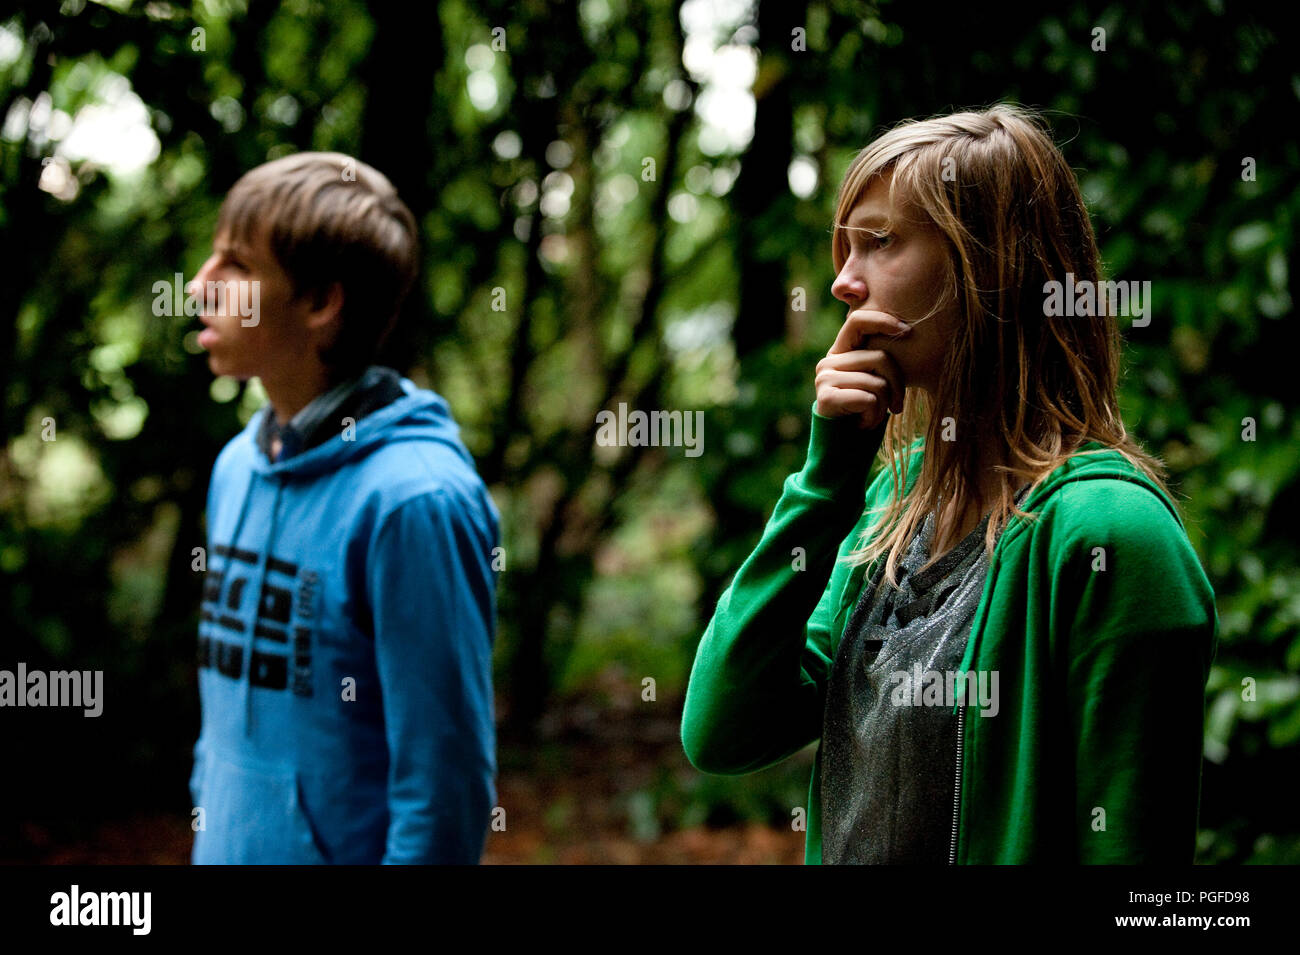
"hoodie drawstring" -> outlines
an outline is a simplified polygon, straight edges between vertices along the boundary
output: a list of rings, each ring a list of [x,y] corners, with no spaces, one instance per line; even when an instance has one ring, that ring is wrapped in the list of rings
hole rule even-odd
[[[257,620],[260,616],[263,594],[271,552],[276,537],[278,508],[284,482],[280,478],[274,478],[275,490],[272,505],[269,526],[264,545],[260,550],[257,574],[253,590],[254,610],[245,641],[245,666],[242,676],[244,684],[244,736],[251,736],[252,689],[251,673],[252,669],[252,659],[256,634]]]
[[[251,736],[251,683],[252,659],[256,628],[271,551],[275,539],[277,512],[283,484],[282,480],[275,478],[275,493],[272,505],[269,532],[265,539],[264,546],[251,548],[258,556],[258,569],[252,592],[255,603],[243,645],[243,665],[241,675],[244,685],[244,735]],[[229,545],[232,551],[239,549],[241,535],[259,479],[259,472],[254,468],[249,475],[249,479]],[[235,560],[233,553],[227,560],[227,566]]]

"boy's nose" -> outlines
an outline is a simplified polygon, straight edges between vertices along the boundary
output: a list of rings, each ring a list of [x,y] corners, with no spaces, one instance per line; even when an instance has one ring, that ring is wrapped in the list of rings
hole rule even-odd
[[[186,294],[192,297],[202,299],[212,270],[214,258],[209,258],[199,269],[185,287]]]
[[[186,294],[192,297],[201,297],[204,284],[204,277],[207,269],[206,265],[199,270],[185,286],[185,290]]]

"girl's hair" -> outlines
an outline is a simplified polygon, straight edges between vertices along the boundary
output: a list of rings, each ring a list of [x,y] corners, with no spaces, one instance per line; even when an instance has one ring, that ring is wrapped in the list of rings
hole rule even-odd
[[[832,248],[837,273],[848,256],[845,222],[875,179],[888,176],[891,210],[910,202],[947,236],[948,273],[931,315],[956,298],[960,318],[932,403],[920,389],[907,389],[902,414],[889,417],[879,457],[892,470],[893,491],[873,539],[847,556],[855,564],[869,563],[886,553],[885,576],[896,587],[895,567],[927,514],[952,501],[959,515],[979,494],[981,465],[991,453],[1007,462],[993,467],[1002,480],[992,501],[978,501],[991,514],[984,544],[990,553],[1001,530],[1013,515],[1032,520],[1038,517],[1016,506],[1016,489],[1025,484],[1035,487],[1071,455],[1103,452],[1078,450],[1089,440],[1120,452],[1167,494],[1164,465],[1125,431],[1117,401],[1121,341],[1115,314],[1049,318],[1045,305],[1047,281],[1099,281],[1100,261],[1094,234],[1075,176],[1038,115],[1015,105],[999,104],[989,108],[903,123],[880,136],[858,154],[845,174],[838,196]],[[904,496],[908,447],[924,437],[923,463],[913,488]]]

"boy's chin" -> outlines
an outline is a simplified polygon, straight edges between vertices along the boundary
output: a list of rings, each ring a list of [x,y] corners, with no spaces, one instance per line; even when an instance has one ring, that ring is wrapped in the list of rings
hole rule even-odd
[[[208,353],[207,362],[210,372],[216,377],[228,377],[244,383],[256,375],[251,372],[247,372],[231,367],[229,363],[214,354]]]

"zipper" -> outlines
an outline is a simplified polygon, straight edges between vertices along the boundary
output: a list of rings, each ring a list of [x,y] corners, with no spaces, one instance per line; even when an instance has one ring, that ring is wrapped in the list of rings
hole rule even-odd
[[[950,866],[955,864],[957,846],[958,818],[960,799],[962,766],[963,748],[963,733],[965,706],[961,706],[958,712],[957,751],[953,808],[949,862]]]

